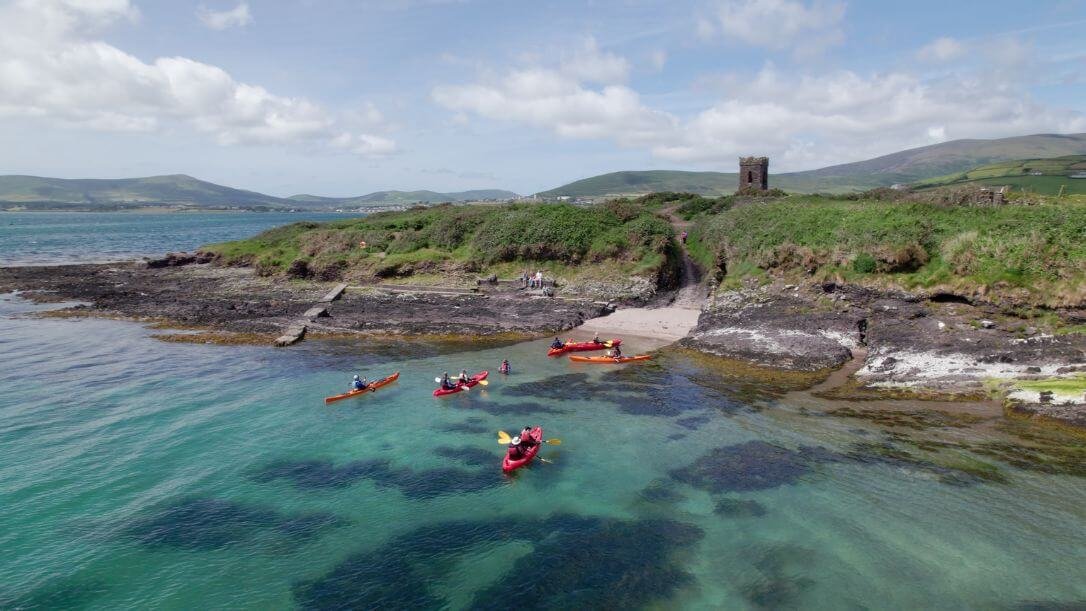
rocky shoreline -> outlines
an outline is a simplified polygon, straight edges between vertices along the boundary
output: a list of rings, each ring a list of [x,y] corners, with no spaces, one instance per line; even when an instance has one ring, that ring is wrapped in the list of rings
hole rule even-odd
[[[848,383],[834,391],[837,398],[856,399],[896,396],[939,399],[969,399],[1005,395],[1007,409],[1027,415],[1044,417],[1086,427],[1086,397],[1083,390],[1045,395],[1043,390],[1030,390],[1029,383],[1059,377],[1086,376],[1086,335],[1079,333],[1055,334],[1033,322],[1016,317],[995,306],[948,294],[914,294],[819,282],[803,286],[776,284],[721,293],[707,304],[695,329],[680,343],[692,349],[775,368],[803,371],[833,370],[845,364],[861,349],[863,361]],[[1065,318],[1070,325],[1086,323],[1086,310],[1068,310],[1052,314]]]
[[[834,398],[857,400],[894,396],[937,399],[974,399],[1001,395],[1009,411],[1086,427],[1086,397],[1080,387],[1047,391],[1032,382],[1086,375],[1086,333],[1054,333],[1045,322],[1025,320],[998,307],[958,296],[884,291],[830,282],[793,285],[775,283],[716,293],[706,303],[693,330],[679,343],[700,352],[779,370],[816,373],[837,369],[852,361],[854,372],[845,384],[828,391]],[[151,262],[0,268],[0,293],[15,292],[35,301],[82,302],[49,315],[117,317],[157,323],[165,328],[192,329],[198,333],[166,336],[170,340],[270,344],[283,330],[305,319],[309,337],[381,335],[434,335],[464,337],[536,337],[568,330],[614,310],[609,304],[591,299],[547,298],[518,290],[448,293],[421,291],[390,292],[385,286],[353,287],[318,316],[305,316],[329,289],[330,283],[263,278],[248,268],[221,267],[190,256],[175,256]],[[1086,310],[1068,310],[1050,313],[1079,328],[1086,320]]]
[[[158,323],[165,328],[204,330],[209,333],[186,336],[192,341],[209,341],[270,343],[281,331],[297,322],[329,291],[329,283],[275,280],[254,275],[251,269],[219,267],[187,261],[181,264],[148,263],[98,264],[0,268],[0,293],[17,291],[25,298],[45,302],[82,302],[50,315],[117,317]],[[310,336],[364,335],[369,334],[498,336],[519,334],[533,336],[558,332],[609,312],[608,304],[586,300],[559,300],[527,295],[447,294],[424,292],[389,293],[375,288],[348,291],[325,309],[325,313],[308,321]]]

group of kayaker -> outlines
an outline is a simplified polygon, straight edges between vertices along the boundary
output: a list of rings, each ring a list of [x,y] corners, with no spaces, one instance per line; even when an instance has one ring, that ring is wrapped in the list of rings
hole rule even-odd
[[[455,382],[450,379],[448,372],[443,372],[441,379],[441,388],[447,390],[455,388],[461,384],[467,384],[470,380],[466,369],[461,371]]]

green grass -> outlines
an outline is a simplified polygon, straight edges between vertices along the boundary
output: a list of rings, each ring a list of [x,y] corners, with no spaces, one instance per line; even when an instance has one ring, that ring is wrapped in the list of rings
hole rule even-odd
[[[1051,305],[1082,300],[1086,285],[1086,203],[1075,201],[1027,206],[1010,205],[998,207],[949,206],[912,202],[893,202],[870,200],[845,200],[814,196],[794,196],[773,201],[738,206],[718,214],[699,217],[697,240],[727,261],[729,275],[750,267],[776,274],[842,275],[851,280],[867,276],[906,287],[943,285],[1005,287],[1026,291],[1039,303]]]
[[[385,212],[362,218],[340,220],[327,223],[298,223],[269,230],[250,239],[206,246],[204,250],[218,254],[223,264],[256,265],[261,273],[270,275],[284,272],[298,259],[317,271],[336,267],[359,276],[390,277],[432,272],[436,264],[451,263],[475,272],[501,267],[504,271],[508,264],[534,268],[545,262],[568,271],[571,267],[616,262],[619,268],[636,273],[652,273],[673,257],[674,233],[669,222],[653,214],[660,204],[659,200],[619,200],[592,207],[529,204],[420,207],[401,212]]]
[[[1025,380],[1017,381],[1013,384],[1022,390],[1037,391],[1052,391],[1054,395],[1073,396],[1081,398],[1086,392],[1086,374],[1080,374],[1075,376],[1063,378],[1054,378],[1043,380]]]

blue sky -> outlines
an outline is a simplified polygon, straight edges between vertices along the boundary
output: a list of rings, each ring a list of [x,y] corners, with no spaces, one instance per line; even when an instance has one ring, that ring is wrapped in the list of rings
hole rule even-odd
[[[184,172],[213,182],[275,194],[355,195],[381,189],[505,188],[527,194],[595,174],[626,169],[733,170],[738,155],[769,154],[773,171],[811,169],[957,138],[1009,136],[1043,132],[1086,133],[1086,0],[1042,2],[907,2],[777,0],[625,1],[286,0],[280,1],[0,0],[0,172],[67,177],[123,177]]]

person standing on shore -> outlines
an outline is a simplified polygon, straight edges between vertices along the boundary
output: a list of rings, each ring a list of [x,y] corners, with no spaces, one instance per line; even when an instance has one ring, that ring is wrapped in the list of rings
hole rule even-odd
[[[536,272],[536,282],[537,288],[543,289],[543,273],[541,270]]]

